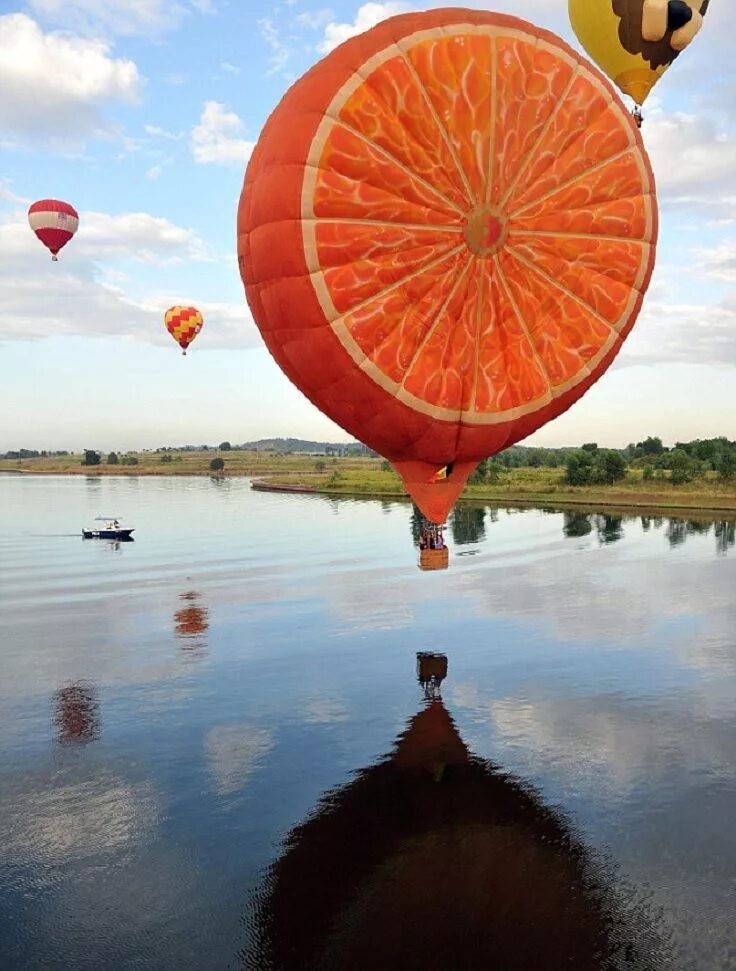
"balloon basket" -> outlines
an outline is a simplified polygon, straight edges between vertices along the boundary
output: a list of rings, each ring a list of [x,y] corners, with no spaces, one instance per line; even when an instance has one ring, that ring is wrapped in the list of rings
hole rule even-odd
[[[54,262],[58,262],[58,256],[54,254],[52,254],[51,259]]]
[[[427,571],[448,569],[449,563],[449,550],[446,546],[440,549],[428,549],[420,550],[419,563],[420,569]]]
[[[422,686],[429,682],[434,682],[438,683],[446,678],[448,671],[448,660],[446,654],[435,652],[418,652],[416,656],[417,660],[417,679]]]

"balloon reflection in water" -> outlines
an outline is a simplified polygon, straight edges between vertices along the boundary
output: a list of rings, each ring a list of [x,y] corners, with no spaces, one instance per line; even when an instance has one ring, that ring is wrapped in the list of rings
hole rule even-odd
[[[84,682],[59,689],[54,695],[55,709],[55,724],[57,732],[57,740],[61,743],[85,743],[98,739],[100,734],[100,718],[98,692],[96,686]]]
[[[182,647],[189,655],[195,655],[203,652],[206,645],[204,637],[209,628],[209,612],[207,607],[199,605],[198,601],[200,596],[196,591],[187,591],[178,598],[186,604],[174,614],[175,626],[175,631],[178,637],[182,639]]]
[[[621,894],[614,891],[608,869],[598,863],[559,813],[545,806],[535,791],[468,751],[438,691],[448,669],[444,655],[421,654],[418,658],[418,678],[425,692],[426,704],[408,723],[388,757],[357,774],[350,783],[325,794],[314,811],[285,837],[282,855],[272,865],[249,910],[250,947],[240,954],[244,968],[277,971],[407,971],[437,969],[444,971],[512,971],[662,967],[649,959],[659,948],[642,906],[624,906]]]
[[[444,525],[436,524],[423,518],[421,523],[419,541],[419,568],[425,571],[440,570],[447,569],[449,564],[449,552],[444,537]]]

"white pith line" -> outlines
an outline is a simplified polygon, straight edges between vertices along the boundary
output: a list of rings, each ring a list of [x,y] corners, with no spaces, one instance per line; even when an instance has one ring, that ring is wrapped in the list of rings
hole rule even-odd
[[[547,133],[559,111],[567,98],[574,83],[577,78],[580,65],[577,65],[572,74],[562,94],[516,172],[499,203],[502,209],[506,204],[527,167],[530,160],[537,152],[544,137]]]
[[[464,169],[447,132],[416,69],[409,59],[406,52],[400,48],[409,71],[412,75],[425,101],[442,137],[445,142],[452,157],[458,172],[464,185],[471,209],[476,206],[477,202]]]
[[[371,148],[381,154],[395,166],[409,176],[411,180],[419,183],[439,198],[452,210],[465,217],[466,211],[462,207],[448,198],[441,190],[434,186],[423,177],[403,163],[387,150],[338,117],[335,122],[348,131]],[[396,196],[402,200],[407,201],[404,196]]]
[[[540,196],[525,203],[517,209],[509,212],[509,219],[514,218],[526,210],[540,204],[557,193],[563,191],[568,188],[583,180],[588,176],[616,161],[628,154],[634,152],[634,146],[629,145],[625,149],[621,150],[606,160],[599,162],[556,186]]]
[[[500,283],[504,290],[516,317],[524,333],[542,374],[547,382],[548,390],[547,396],[548,400],[552,400],[555,396],[551,379],[546,367],[538,351],[525,319],[514,297],[509,285],[497,254],[493,258]]]
[[[496,38],[492,36],[489,38],[491,45],[491,110],[489,144],[489,152],[486,187],[484,198],[486,205],[491,202],[493,186],[495,135],[498,91],[497,86],[497,66],[498,56]]]
[[[429,330],[422,339],[415,351],[405,371],[404,376],[398,388],[403,389],[406,381],[427,343],[431,338],[439,325],[442,317],[459,287],[461,283],[465,278],[472,261],[468,258],[462,270],[459,274],[442,304]]]
[[[444,224],[406,223],[376,219],[369,219],[356,217],[310,216],[312,217],[302,217],[301,222],[313,222],[327,224],[331,223],[376,226],[393,229],[429,230],[439,232],[445,232],[457,235],[463,233],[463,226]]]
[[[583,232],[577,232],[566,230],[546,230],[515,228],[509,228],[508,236],[527,236],[560,237],[574,239],[586,239],[624,243],[631,243],[646,246],[652,245],[650,240],[634,237],[618,236],[611,234],[606,234]]]
[[[394,281],[384,289],[380,290],[328,321],[331,326],[339,321],[343,321],[348,316],[359,311],[369,304],[386,296],[412,279],[432,269],[436,266],[454,256],[465,248],[465,242],[446,251],[426,264],[422,264],[409,273]],[[322,271],[317,271],[318,275],[322,275]]]
[[[513,247],[509,247],[509,254],[514,258],[543,279],[549,284],[567,296],[580,306],[591,316],[606,327],[613,334],[618,336],[618,329],[603,317],[590,305],[583,299],[575,294],[567,287],[548,273],[537,266],[515,251]]]
[[[463,414],[473,414],[476,410],[475,405],[476,401],[480,363],[480,338],[482,325],[483,295],[485,279],[485,275],[479,267],[479,279],[478,292],[476,300],[476,323],[475,346],[474,361],[473,384],[471,394],[469,400],[469,408],[461,410]],[[477,258],[473,258],[476,264],[481,262]]]

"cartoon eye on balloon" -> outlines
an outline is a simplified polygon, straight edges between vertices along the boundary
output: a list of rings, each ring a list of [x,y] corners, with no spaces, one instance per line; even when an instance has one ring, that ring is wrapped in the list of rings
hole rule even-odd
[[[426,519],[441,524],[478,462],[521,440],[568,409],[608,369],[637,318],[653,270],[658,223],[654,181],[638,128],[607,80],[559,38],[519,19],[487,12],[449,9],[400,15],[341,45],[292,87],[267,122],[247,168],[238,214],[238,258],[250,309],[269,350],[291,381],[328,417],[392,462]]]
[[[182,349],[182,353],[186,356],[186,350],[202,329],[204,321],[201,312],[194,307],[177,305],[168,309],[165,313],[164,318],[165,326],[169,333]]]
[[[581,44],[590,56],[617,86],[639,106],[643,104],[656,83],[681,52],[691,43],[700,31],[710,0],[569,0],[569,14],[572,27]]]
[[[28,210],[29,225],[39,240],[50,250],[52,261],[57,261],[59,251],[72,239],[78,228],[79,218],[77,211],[68,203],[60,200],[50,199],[44,199],[33,203]]]

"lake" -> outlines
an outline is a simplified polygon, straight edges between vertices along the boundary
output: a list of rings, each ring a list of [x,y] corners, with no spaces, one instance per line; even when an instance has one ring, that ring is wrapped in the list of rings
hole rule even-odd
[[[255,492],[246,479],[2,476],[0,486],[0,964],[4,968],[423,968],[663,968],[722,971],[736,967],[736,526],[734,522],[462,506],[448,529],[450,569],[424,573],[417,568],[416,522],[409,504]],[[79,530],[97,515],[113,515],[136,527],[135,542],[82,541]]]

